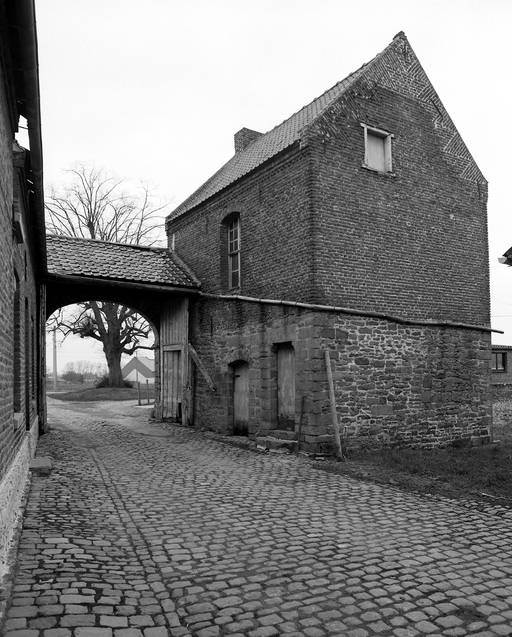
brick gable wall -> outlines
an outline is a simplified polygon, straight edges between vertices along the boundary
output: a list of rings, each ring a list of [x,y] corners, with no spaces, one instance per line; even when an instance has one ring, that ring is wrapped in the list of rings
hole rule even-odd
[[[325,303],[398,314],[403,316],[489,324],[489,282],[486,215],[487,185],[416,60],[401,73],[395,67],[406,65],[399,50],[391,49],[379,63],[372,67],[368,77],[361,79],[312,126],[303,142],[310,148],[317,179],[314,192],[317,230],[317,270],[318,300]],[[361,122],[392,132],[393,176],[364,169],[364,132]]]

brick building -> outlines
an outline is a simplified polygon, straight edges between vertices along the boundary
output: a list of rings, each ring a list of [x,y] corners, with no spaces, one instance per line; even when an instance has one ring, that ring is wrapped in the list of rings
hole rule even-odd
[[[512,346],[502,345],[492,345],[491,372],[491,381],[492,397],[495,399],[508,399],[512,398]]]
[[[45,268],[45,250],[42,184],[42,164],[37,53],[33,0],[1,0],[0,5],[0,299],[0,468],[0,585],[3,576],[10,545],[40,427],[44,427],[44,400],[42,395],[41,372],[44,367],[41,358],[44,319],[44,309],[39,292],[38,276]],[[31,152],[20,147],[14,140],[20,124],[27,122]]]
[[[325,351],[333,372],[334,399],[342,433],[349,444],[447,445],[454,441],[488,442],[491,422],[489,395],[490,332],[486,202],[487,184],[402,32],[398,34],[384,52],[264,135],[245,127],[235,135],[235,155],[166,219],[169,245],[202,282],[202,297],[190,306],[190,340],[197,364],[194,372],[183,380],[190,421],[199,426],[249,435],[270,449],[294,440],[302,412],[301,448],[319,453],[331,449],[333,419]]]

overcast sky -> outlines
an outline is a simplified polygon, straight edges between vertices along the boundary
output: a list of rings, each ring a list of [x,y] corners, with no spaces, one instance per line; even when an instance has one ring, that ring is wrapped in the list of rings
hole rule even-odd
[[[45,184],[58,184],[63,170],[78,160],[105,167],[124,177],[152,181],[161,196],[172,201],[169,212],[198,187],[233,155],[233,134],[244,126],[265,133],[368,61],[388,45],[400,30],[405,34],[468,147],[490,185],[489,230],[492,307],[492,326],[507,333],[493,336],[494,343],[512,344],[512,270],[498,264],[497,258],[512,245],[512,227],[510,198],[512,129],[508,120],[512,102],[512,90],[510,81],[512,0],[253,0],[36,0],[42,108]],[[60,350],[59,368],[74,358],[92,358],[80,348],[67,352]],[[101,349],[93,358],[101,360]]]

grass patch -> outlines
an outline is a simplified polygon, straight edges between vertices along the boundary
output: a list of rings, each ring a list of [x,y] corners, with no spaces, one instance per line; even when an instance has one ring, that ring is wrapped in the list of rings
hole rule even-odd
[[[83,402],[100,401],[117,401],[138,400],[138,390],[135,388],[90,388],[62,393],[48,393],[47,396],[63,401]],[[147,405],[147,398],[145,388],[141,393],[141,402]],[[150,389],[150,401],[154,396],[154,392]]]
[[[479,497],[485,494],[512,500],[512,440],[499,443],[466,449],[454,448],[426,450],[422,449],[384,449],[351,454],[347,462],[341,463],[332,462],[316,464],[317,468],[383,483],[394,484],[410,490],[442,494],[452,497]]]

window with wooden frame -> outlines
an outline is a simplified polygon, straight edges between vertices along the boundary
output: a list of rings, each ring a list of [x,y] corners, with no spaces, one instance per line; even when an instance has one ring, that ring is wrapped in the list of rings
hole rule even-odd
[[[374,171],[392,173],[392,141],[393,135],[386,131],[371,127],[365,124],[361,124],[364,130],[365,153],[363,167]]]
[[[228,288],[231,289],[236,288],[240,286],[240,258],[241,254],[240,249],[241,242],[240,227],[240,217],[237,216],[230,221],[228,227]]]
[[[491,366],[493,372],[502,373],[507,373],[507,356],[506,352],[492,352],[492,368]]]

